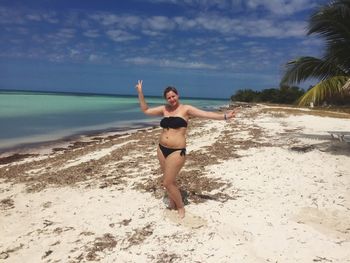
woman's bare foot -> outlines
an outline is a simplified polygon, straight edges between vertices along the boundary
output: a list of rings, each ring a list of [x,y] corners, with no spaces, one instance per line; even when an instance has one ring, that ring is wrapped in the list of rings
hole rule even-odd
[[[185,217],[185,210],[183,206],[182,208],[178,208],[178,214],[180,218],[181,219]]]

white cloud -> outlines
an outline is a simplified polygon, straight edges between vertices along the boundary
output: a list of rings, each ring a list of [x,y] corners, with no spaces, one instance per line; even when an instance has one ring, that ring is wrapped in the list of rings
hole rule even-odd
[[[48,55],[48,59],[53,62],[59,62],[57,63],[63,62],[66,58],[67,57],[62,54],[53,53]]]
[[[175,21],[171,18],[164,16],[159,16],[141,17],[133,15],[117,15],[104,12],[106,13],[98,13],[87,16],[91,19],[98,22],[105,28],[109,29],[113,26],[113,29],[130,30],[142,30],[148,35],[156,35],[161,31],[174,29],[176,25]]]
[[[174,18],[180,29],[185,30],[195,29],[200,30],[206,30],[214,32],[218,32],[226,36],[232,37],[236,36],[259,37],[273,37],[277,38],[294,37],[305,36],[305,22],[295,21],[278,21],[271,19],[263,19],[247,18],[239,19],[220,16],[213,15],[211,16],[205,16],[203,15],[190,19],[183,17],[178,17]]]
[[[98,61],[99,60],[99,56],[98,56],[94,54],[90,54],[89,57],[89,61],[93,61],[91,62]]]
[[[36,14],[29,14],[27,16],[26,14],[26,18],[29,20],[36,21],[41,21],[42,19],[40,15]]]
[[[67,45],[75,36],[76,30],[71,28],[62,28],[57,31],[57,32],[49,34],[47,34],[43,36],[35,36],[35,40],[40,43],[40,39],[45,39],[46,44],[47,43],[51,43],[51,46],[53,46],[57,47],[61,45]]]
[[[87,16],[89,18],[98,22],[104,26],[118,26],[122,28],[133,28],[139,25],[142,21],[138,16],[130,15],[117,15],[110,13],[106,13],[108,12],[100,13],[101,12]]]
[[[174,18],[174,22],[182,29],[188,29],[195,28],[197,25],[197,21],[195,19],[191,19],[179,16]]]
[[[109,62],[109,58],[105,56],[107,55],[105,54],[90,54],[88,57],[88,61],[94,63],[105,63]]]
[[[175,22],[171,19],[167,17],[163,16],[154,16],[147,19],[146,19],[145,23],[145,27],[155,31],[171,30],[175,28]]]
[[[76,29],[72,28],[62,28],[54,35],[58,38],[69,39],[74,37],[75,35]]]
[[[242,18],[238,17],[231,17],[223,15],[206,14],[200,14],[192,18],[183,16],[170,17],[160,16],[141,17],[132,15],[117,15],[110,13],[98,13],[87,16],[91,19],[98,22],[101,26],[93,28],[90,22],[83,20],[84,27],[87,31],[83,33],[85,36],[93,38],[98,36],[97,29],[109,32],[106,34],[115,41],[121,41],[130,40],[138,38],[135,34],[141,33],[145,35],[154,37],[162,35],[167,31],[171,32],[175,30],[186,31],[193,31],[193,33],[202,33],[206,31],[215,33],[219,33],[228,40],[234,40],[237,36],[258,37],[271,37],[280,38],[304,36],[306,23],[298,21],[288,21],[287,19],[265,18],[258,19],[246,16]],[[254,2],[259,0],[250,0]]]
[[[96,14],[94,14],[89,17],[91,18],[101,23],[101,24],[106,26],[111,25],[116,23],[120,20],[117,16],[113,14],[109,14],[105,13],[104,14],[100,13]]]
[[[280,15],[289,15],[305,10],[315,7],[320,2],[317,0],[148,0],[149,2],[156,3],[168,3],[186,7],[188,7],[206,11],[216,9],[227,12],[232,12],[246,10],[246,9],[255,10],[261,8],[273,14]]]
[[[91,38],[96,38],[100,36],[100,32],[99,34],[98,30],[96,30],[90,29],[92,30],[88,30],[83,33],[84,36]]]
[[[44,13],[42,14],[43,20],[53,24],[55,24],[59,23],[59,19],[57,18],[57,14],[54,12],[47,12],[49,13]]]
[[[0,6],[0,24],[24,24],[25,22],[25,20],[23,16],[18,10],[6,8]]]
[[[160,66],[163,67],[172,67],[176,68],[193,69],[216,69],[217,67],[216,65],[206,64],[208,63],[196,62],[185,62],[169,60],[161,60],[160,62]]]
[[[177,61],[176,60],[162,59],[157,60],[152,58],[142,57],[133,57],[135,58],[131,58],[125,59],[125,62],[138,65],[152,65],[162,67],[176,68],[189,69],[217,69],[216,65],[212,65],[200,62]]]
[[[20,9],[12,9],[8,8],[0,7],[0,24],[26,24],[29,22],[47,22],[53,24],[54,24],[58,23],[57,14],[54,12],[46,12],[40,11],[42,12],[32,10]]]
[[[309,46],[319,47],[324,45],[324,41],[322,39],[318,38],[314,38],[310,36],[309,37],[301,42],[302,45],[310,47]]]
[[[27,14],[24,16],[26,20],[37,22],[46,22],[54,24],[58,23],[59,21],[55,12],[34,12],[36,13],[29,12],[31,13]]]
[[[133,40],[139,38],[139,37],[132,35],[125,31],[117,29],[113,30],[108,30],[106,33],[109,38],[116,42],[120,42]]]
[[[160,32],[149,30],[142,30],[142,32],[145,36],[146,35],[154,37],[157,36],[162,35],[162,33]]]
[[[252,9],[256,9],[259,7],[261,7],[269,11],[274,14],[281,15],[289,15],[305,10],[312,8],[315,6],[316,2],[315,0],[267,0],[269,1],[263,0],[247,0],[246,3],[248,7]]]
[[[167,3],[174,4],[187,7],[191,7],[198,8],[202,10],[207,10],[211,8],[226,9],[230,9],[237,8],[241,7],[244,0],[149,0],[149,2],[158,3]]]
[[[241,32],[241,35],[253,36],[258,37],[270,37],[279,38],[296,37],[300,37],[305,36],[305,31],[306,23],[298,21],[281,21],[277,23],[276,21],[272,20],[261,19],[257,20],[246,21],[243,30],[246,32]]]
[[[74,60],[94,62],[106,62],[106,57],[113,57],[113,61],[122,61],[137,65],[152,65],[158,67],[190,69],[224,69],[229,67],[248,70],[252,66],[245,60],[260,61],[269,55],[273,57],[275,48],[260,43],[271,43],[277,47],[282,38],[294,43],[296,51],[312,46],[313,42],[305,40],[305,32],[306,22],[296,19],[298,17],[270,15],[275,12],[267,1],[255,0],[238,1],[204,0],[172,0],[174,4],[210,6],[215,6],[216,12],[207,11],[184,13],[180,16],[150,15],[144,14],[140,15],[120,14],[109,12],[93,12],[87,13],[76,10],[65,14],[47,13],[30,10],[26,13],[22,11],[8,10],[0,7],[0,23],[4,24],[2,31],[6,35],[12,36],[8,40],[9,46],[3,46],[9,51],[12,45],[13,50],[24,50],[24,43],[28,43],[28,53],[34,53],[34,49],[43,49],[45,57],[55,61]],[[217,10],[225,5],[237,6],[244,5],[246,8],[249,3],[251,10],[271,9],[268,15],[264,12],[254,12],[232,15]],[[302,2],[311,4],[311,0],[280,0],[288,5],[281,13],[295,12],[301,8],[297,4]],[[292,50],[283,50],[278,48],[279,54],[292,54]],[[111,44],[111,40],[117,42],[123,42],[130,41],[125,45]],[[132,40],[142,39],[142,45],[137,41]],[[101,57],[101,52],[109,52]],[[252,41],[245,45],[243,41]],[[124,60],[125,56],[133,57]],[[53,23],[59,19],[60,23]],[[10,16],[14,18],[11,23]],[[283,41],[283,46],[288,41]]]
[[[79,50],[75,49],[69,49],[70,56],[73,57],[79,55],[81,52]]]
[[[137,26],[141,23],[142,23],[142,19],[138,16],[130,15],[124,15],[126,16],[122,16],[119,22],[120,25],[125,27],[132,28],[133,28]]]
[[[254,55],[265,54],[267,54],[271,51],[266,48],[262,47],[253,47],[250,49],[250,53]]]
[[[27,27],[21,26],[19,26],[13,29],[6,29],[5,27],[5,30],[11,32],[11,31],[14,32],[18,33],[19,35],[23,35],[23,36],[32,34],[29,32],[31,32]]]

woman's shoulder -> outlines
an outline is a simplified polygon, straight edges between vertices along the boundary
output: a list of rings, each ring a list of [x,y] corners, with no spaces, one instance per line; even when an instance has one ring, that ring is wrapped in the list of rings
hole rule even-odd
[[[163,110],[163,111],[167,109],[167,105],[158,105],[160,106],[156,106],[156,108]]]
[[[182,109],[187,112],[191,110],[195,109],[197,108],[193,106],[188,104],[182,104],[183,109],[182,107]]]
[[[187,110],[193,107],[194,106],[192,106],[188,104],[181,104],[183,110]]]
[[[193,106],[188,104],[184,104],[186,105],[183,105],[181,111],[183,116],[186,116],[186,119],[190,118],[190,117],[193,113],[193,112],[196,108]]]
[[[185,115],[187,114],[188,110],[190,105],[185,104],[181,104],[181,106],[179,110],[181,112]]]

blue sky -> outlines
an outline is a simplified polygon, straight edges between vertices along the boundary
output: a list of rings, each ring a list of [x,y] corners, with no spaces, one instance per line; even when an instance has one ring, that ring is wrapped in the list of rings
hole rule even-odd
[[[0,0],[0,89],[11,89],[38,90],[124,94],[135,94],[134,86],[139,78],[144,80],[144,91],[146,95],[161,95],[163,88],[170,84],[176,86],[183,96],[229,98],[237,89],[250,89],[277,88],[286,62],[300,56],[321,56],[322,42],[318,38],[306,36],[307,20],[318,6],[327,2],[320,0],[107,0],[94,1],[80,0],[48,0],[36,1]]]

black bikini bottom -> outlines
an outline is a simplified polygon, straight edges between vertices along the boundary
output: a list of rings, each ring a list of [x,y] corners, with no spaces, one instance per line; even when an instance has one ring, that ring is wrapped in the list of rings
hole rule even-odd
[[[160,144],[159,143],[159,147],[164,157],[166,158],[172,153],[176,151],[181,151],[180,154],[180,156],[185,156],[186,154],[186,148],[175,149],[166,147]]]

